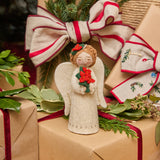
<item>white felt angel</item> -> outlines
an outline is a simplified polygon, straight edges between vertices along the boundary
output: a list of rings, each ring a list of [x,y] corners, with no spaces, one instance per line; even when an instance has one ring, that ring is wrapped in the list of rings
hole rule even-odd
[[[104,67],[102,62],[97,56],[97,52],[91,45],[81,44],[77,44],[72,50],[70,57],[71,62],[62,63],[56,68],[55,75],[55,81],[58,88],[64,100],[65,104],[65,115],[69,115],[69,119],[68,128],[71,132],[82,134],[91,134],[95,133],[99,130],[99,126],[97,106],[100,105],[105,108],[107,105],[104,98],[103,94],[104,80]]]

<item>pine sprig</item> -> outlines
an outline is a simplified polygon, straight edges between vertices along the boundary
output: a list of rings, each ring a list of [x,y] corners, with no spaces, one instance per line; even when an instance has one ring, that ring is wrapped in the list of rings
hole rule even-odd
[[[120,0],[115,0],[116,3],[117,1],[120,7],[124,4],[124,3],[130,1],[128,0],[122,0],[118,1]]]
[[[117,133],[118,130],[120,133],[125,132],[128,137],[131,136],[133,138],[138,138],[135,131],[131,130],[127,124],[126,122],[114,119],[113,120],[109,120],[105,118],[101,117],[99,117],[99,124],[100,128],[104,129],[106,131],[111,131],[111,130],[115,133]]]
[[[53,70],[54,71],[57,65],[55,64],[59,63],[56,61],[58,61],[58,57],[56,57],[49,62],[47,62],[40,66],[40,79],[38,83],[39,83],[41,89],[42,87],[46,88],[49,88],[51,85],[53,77],[53,72],[54,74]]]

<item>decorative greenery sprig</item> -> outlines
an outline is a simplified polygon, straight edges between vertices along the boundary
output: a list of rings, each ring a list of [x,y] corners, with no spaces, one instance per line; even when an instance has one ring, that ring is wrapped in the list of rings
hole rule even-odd
[[[15,99],[11,97],[8,96],[11,96],[16,95],[26,90],[27,88],[26,86],[25,88],[13,89],[15,90],[1,91],[0,94],[0,108],[4,110],[6,109],[11,110],[18,112],[20,111],[20,109],[21,103],[19,102]]]
[[[106,131],[112,131],[110,130],[114,131],[115,134],[118,130],[120,133],[124,132],[126,133],[129,138],[129,134],[132,138],[139,138],[136,136],[136,132],[132,130],[131,130],[129,126],[127,126],[127,123],[123,121],[117,120],[118,119],[109,120],[105,118],[99,116],[99,124],[100,128],[104,129]]]
[[[50,89],[43,89],[39,90],[39,89],[36,85],[33,85],[29,86],[27,90],[17,95],[25,99],[27,99],[33,101],[37,106],[37,110],[40,111],[44,111],[48,113],[53,113],[59,110],[63,109],[64,105],[64,102],[61,96],[57,94],[54,90]]]
[[[4,76],[6,80],[10,85],[14,86],[15,84],[15,82],[13,78],[11,77],[14,76],[18,76],[19,81],[25,85],[27,86],[30,83],[29,78],[30,76],[28,72],[20,72],[13,70],[13,67],[23,64],[24,58],[20,58],[15,55],[15,53],[11,53],[11,51],[10,50],[6,50],[1,52],[0,53],[0,76]]]
[[[150,96],[146,95],[139,95],[132,99],[128,99],[122,104],[116,103],[118,104],[113,104],[108,106],[107,110],[103,110],[104,112],[123,118],[133,120],[140,120],[138,119],[146,117],[149,118],[153,118],[155,120],[159,121],[160,119],[160,107],[158,107],[156,103],[158,101],[154,101],[155,99],[157,100],[158,98],[158,97],[151,95]]]

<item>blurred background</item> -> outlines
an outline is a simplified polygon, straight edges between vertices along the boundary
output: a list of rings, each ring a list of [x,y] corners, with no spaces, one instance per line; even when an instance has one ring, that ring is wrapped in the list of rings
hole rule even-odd
[[[23,70],[29,72],[31,76],[31,84],[35,84],[36,78],[36,71],[34,66],[28,56],[28,53],[24,50],[25,30],[26,20],[29,14],[36,14],[37,4],[37,0],[0,0],[0,51],[4,50],[9,49],[14,53],[15,52],[17,56],[25,58],[25,61],[23,65]]]

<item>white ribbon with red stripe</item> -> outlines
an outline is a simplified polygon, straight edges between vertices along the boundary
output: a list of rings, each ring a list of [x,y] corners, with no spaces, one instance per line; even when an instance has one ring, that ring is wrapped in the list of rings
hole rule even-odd
[[[91,38],[96,41],[99,41],[101,48],[102,52],[106,55],[112,59],[116,60],[118,58],[120,49],[121,49],[125,42],[130,36],[133,32],[133,28],[127,26],[122,24],[121,17],[119,13],[119,7],[117,3],[110,1],[100,0],[94,4],[91,8],[89,13],[90,15],[89,21],[78,21],[68,22],[64,23],[52,14],[47,11],[41,7],[38,7],[38,11],[37,15],[33,15],[29,16],[27,20],[26,33],[26,49],[30,51],[30,57],[35,65],[38,66],[47,61],[49,61],[59,53],[60,53],[65,46],[71,41],[77,43],[85,42]]]
[[[146,41],[139,36],[135,34],[133,34],[128,42],[127,40],[126,43],[123,49],[122,48],[121,61],[122,61],[121,66],[122,67],[121,71],[126,72],[135,73],[135,75],[128,79],[124,81],[113,89],[111,92],[119,101],[119,102],[123,102],[127,99],[129,99],[133,98],[139,94],[144,95],[149,93],[152,94],[154,93],[156,96],[160,96],[160,78],[159,74],[160,70],[160,53],[159,53],[152,48]]]

